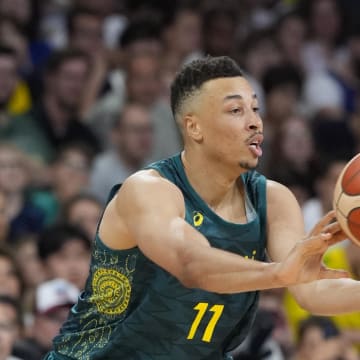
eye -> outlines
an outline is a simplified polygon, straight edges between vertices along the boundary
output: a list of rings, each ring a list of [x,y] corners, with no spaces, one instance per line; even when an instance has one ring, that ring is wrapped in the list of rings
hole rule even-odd
[[[253,107],[253,111],[256,113],[258,113],[260,109],[259,107]]]
[[[231,110],[230,109],[230,113],[236,115],[241,114],[243,113],[243,109],[238,107],[236,108],[235,108]]]

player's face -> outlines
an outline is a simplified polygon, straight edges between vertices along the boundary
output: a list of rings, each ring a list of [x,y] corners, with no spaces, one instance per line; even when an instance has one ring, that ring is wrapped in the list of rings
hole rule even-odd
[[[196,113],[203,137],[203,142],[205,151],[220,162],[238,166],[244,169],[250,169],[257,166],[259,157],[262,155],[261,145],[263,138],[262,134],[263,128],[262,121],[258,112],[258,100],[252,88],[245,78],[241,77],[234,77],[230,78],[222,78],[209,81],[203,85],[199,98],[199,106],[196,106]]]

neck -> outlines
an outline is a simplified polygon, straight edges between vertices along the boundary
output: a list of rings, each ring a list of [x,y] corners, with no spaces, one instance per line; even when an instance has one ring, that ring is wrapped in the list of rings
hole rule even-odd
[[[204,157],[195,151],[187,150],[182,153],[182,160],[185,172],[193,188],[208,205],[215,210],[232,201],[238,198],[239,194],[242,196],[243,190],[242,183],[238,181],[241,171],[231,171],[217,160],[212,161],[208,159],[204,159]]]
[[[67,126],[69,120],[73,114],[65,107],[60,105],[55,96],[50,94],[44,96],[44,108],[45,108],[52,126],[55,130],[55,132],[60,132],[64,130]]]

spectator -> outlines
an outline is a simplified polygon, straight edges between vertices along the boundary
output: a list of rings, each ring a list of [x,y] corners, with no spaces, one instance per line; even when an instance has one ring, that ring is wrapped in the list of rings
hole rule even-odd
[[[149,156],[151,160],[164,158],[168,155],[180,150],[180,137],[171,113],[169,103],[165,103],[162,97],[162,89],[160,65],[160,59],[147,53],[134,54],[128,61],[125,69],[126,77],[124,98],[120,98],[114,93],[108,95],[107,100],[101,101],[98,105],[89,119],[95,132],[101,137],[103,141],[109,143],[109,137],[111,126],[118,117],[122,110],[126,102],[136,102],[149,109],[154,126],[154,145]]]
[[[40,259],[39,258],[37,250],[37,238],[34,236],[23,236],[15,240],[17,241],[12,246],[12,247],[17,266],[19,270],[24,283],[24,287],[22,299],[22,303],[24,318],[25,331],[28,330],[28,326],[32,318],[34,306],[34,296],[36,287],[45,280],[45,276]]]
[[[276,42],[272,31],[258,30],[247,35],[238,45],[236,49],[237,57],[239,62],[247,73],[247,77],[254,89],[259,100],[259,110],[262,115],[265,115],[266,111],[265,95],[262,86],[262,80],[267,69],[279,65],[282,61],[282,56],[279,47]]]
[[[203,53],[207,55],[216,56],[222,56],[226,55],[230,56],[234,55],[235,49],[238,19],[236,10],[221,3],[215,5],[205,10],[203,14],[202,28],[203,34]]]
[[[357,356],[347,344],[342,337],[341,333],[333,323],[331,320],[325,317],[311,317],[303,321],[299,328],[298,348],[293,360],[305,360],[309,359],[316,360],[358,360]]]
[[[266,173],[268,177],[283,184],[288,185],[295,195],[301,205],[313,195],[313,179],[315,171],[315,166],[316,162],[314,141],[309,123],[305,118],[298,116],[290,116],[275,130],[273,143],[271,145],[268,166]]]
[[[18,68],[15,50],[10,47],[4,45],[0,45],[0,120],[0,140],[9,142],[14,144],[27,153],[37,159],[47,150],[48,143],[36,126],[32,121],[26,121],[22,116],[14,116],[13,104],[19,102],[18,98],[23,96],[21,94],[23,85],[19,84]]]
[[[337,159],[333,160],[322,161],[318,166],[315,182],[315,192],[316,196],[305,202],[302,209],[304,217],[306,231],[309,231],[312,227],[324,214],[332,209],[333,192],[337,179],[347,162],[347,159]]]
[[[91,149],[87,146],[81,143],[70,143],[59,149],[56,157],[50,168],[50,174],[47,185],[49,189],[34,191],[31,196],[33,202],[45,212],[47,225],[53,223],[57,218],[62,210],[63,205],[72,197],[84,191],[88,185],[93,156]]]
[[[309,38],[306,43],[303,52],[303,60],[305,69],[309,74],[319,72],[327,69],[337,56],[340,56],[341,52],[339,45],[342,37],[343,21],[342,9],[336,0],[317,0],[313,1],[305,0],[300,3],[300,9],[307,23],[309,31]]]
[[[303,19],[298,12],[293,11],[285,14],[279,20],[277,24],[275,32],[276,40],[279,46],[284,61],[291,64],[297,68],[303,70],[302,56],[302,52],[305,41],[306,31],[306,25]]]
[[[135,103],[130,103],[125,106],[121,115],[115,124],[113,131],[113,139],[114,147],[99,156],[95,159],[90,181],[90,192],[104,202],[113,184],[121,182],[131,174],[142,167],[152,150],[153,138],[153,126],[149,112],[143,105]]]
[[[12,242],[16,237],[30,233],[39,233],[43,228],[45,224],[45,213],[38,207],[34,203],[28,196],[26,192],[30,185],[30,169],[28,161],[25,155],[21,151],[11,144],[2,143],[0,146],[0,190],[5,194],[6,200],[6,210],[7,216],[10,221],[10,227],[7,241]]]
[[[265,151],[271,148],[273,141],[279,141],[274,136],[274,135],[282,125],[290,116],[295,115],[300,108],[302,85],[302,76],[298,69],[291,65],[285,64],[280,64],[280,65],[269,67],[265,72],[262,81],[262,85],[266,96],[266,100],[264,122],[264,132],[266,132],[266,141],[264,144],[265,149],[261,165],[266,167],[269,162],[267,158],[270,154],[270,151]]]
[[[79,194],[69,199],[69,201],[65,205],[63,211],[63,221],[67,222],[74,225],[78,226],[84,230],[89,238],[93,239],[95,236],[97,230],[97,226],[101,216],[102,210],[102,203],[95,197],[88,194]]]
[[[75,8],[70,13],[68,19],[68,44],[70,48],[79,50],[86,54],[90,62],[90,69],[87,84],[87,88],[82,99],[80,114],[85,115],[94,104],[97,98],[111,89],[109,79],[107,51],[104,41],[103,30],[103,17],[97,13],[85,8]]]
[[[32,327],[31,335],[22,340],[16,345],[14,353],[19,356],[27,360],[41,360],[50,349],[52,344],[52,340],[58,332],[61,325],[66,319],[70,309],[76,302],[79,292],[75,286],[62,279],[55,279],[43,283],[37,287],[36,292],[34,319]]]
[[[43,265],[46,276],[48,280],[59,278],[63,279],[73,284],[81,291],[84,287],[90,262],[91,246],[92,242],[82,230],[70,224],[58,224],[47,228],[39,237],[38,244],[38,254]]]
[[[16,260],[10,248],[3,245],[0,248],[0,295],[4,295],[9,296],[15,299],[21,303],[22,299],[24,286],[24,282],[21,276],[21,273],[17,265]]]
[[[169,67],[179,68],[186,63],[202,56],[201,48],[202,32],[202,20],[198,9],[194,6],[180,6],[170,16],[163,30],[163,39],[165,47],[164,58],[164,65],[171,64]]]
[[[0,360],[22,360],[19,358],[11,355],[14,348],[16,342],[20,337],[22,327],[21,308],[16,300],[8,296],[0,295]],[[30,360],[25,358],[24,358],[24,360]]]
[[[25,115],[27,121],[34,121],[42,132],[49,145],[47,152],[41,155],[46,159],[50,157],[62,146],[70,142],[81,141],[85,143],[95,151],[99,151],[99,144],[95,136],[87,126],[81,123],[79,116],[80,106],[89,72],[89,63],[87,57],[81,52],[73,50],[65,50],[53,53],[47,64],[44,81],[44,91],[37,105],[33,108],[29,114]]]

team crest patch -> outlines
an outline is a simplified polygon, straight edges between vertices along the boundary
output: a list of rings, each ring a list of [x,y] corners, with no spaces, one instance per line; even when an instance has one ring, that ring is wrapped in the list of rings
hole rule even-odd
[[[129,303],[131,291],[131,285],[129,279],[125,275],[114,269],[99,268],[95,271],[92,282],[93,294],[91,299],[96,305],[99,312],[108,315],[118,315],[124,312],[127,308]]]

